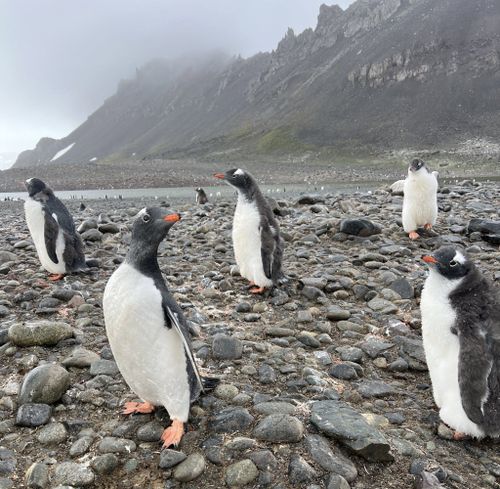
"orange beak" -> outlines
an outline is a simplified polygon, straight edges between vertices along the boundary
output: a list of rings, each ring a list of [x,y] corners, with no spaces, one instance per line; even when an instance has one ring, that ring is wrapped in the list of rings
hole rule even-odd
[[[434,258],[435,257],[429,255],[426,255],[422,257],[423,261],[427,262],[425,263],[434,264],[439,262]]]
[[[164,217],[164,221],[171,222],[176,222],[180,220],[181,220],[181,215],[177,213],[173,213],[175,214],[170,214]]]
[[[222,173],[215,173],[213,176],[216,178],[223,180],[225,179],[225,175]]]

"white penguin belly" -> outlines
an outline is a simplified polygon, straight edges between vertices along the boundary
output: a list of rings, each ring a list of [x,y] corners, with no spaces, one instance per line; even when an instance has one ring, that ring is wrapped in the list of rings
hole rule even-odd
[[[163,405],[167,410],[171,418],[187,421],[190,407],[190,393],[184,345],[178,332],[173,328],[166,328],[163,310],[161,306],[161,294],[151,278],[145,276],[128,263],[124,263],[114,273],[107,283],[103,299],[103,306],[107,335],[115,360],[124,379],[137,396],[154,405]]]
[[[49,272],[55,274],[62,274],[66,273],[66,267],[63,256],[65,245],[64,236],[63,232],[59,229],[56,244],[56,255],[58,259],[58,263],[53,262],[47,251],[45,240],[45,219],[42,204],[28,197],[24,205],[27,224],[35,246],[38,256],[43,267]]]
[[[435,401],[440,411],[441,420],[455,430],[464,433],[478,437],[484,436],[484,432],[473,422],[469,419],[463,408],[458,378],[459,340],[457,336],[450,331],[456,321],[456,314],[451,305],[449,299],[450,292],[460,284],[460,279],[452,281],[442,279],[437,272],[431,272],[425,283],[422,293],[421,302],[422,330],[423,344]]]
[[[238,266],[241,276],[253,282],[260,287],[270,287],[273,283],[264,273],[261,251],[260,216],[255,203],[248,202],[244,197],[239,197],[234,216],[232,233],[235,259]]]
[[[438,210],[437,205],[437,181],[432,173],[412,178],[409,177],[405,180],[402,219],[405,232],[415,231],[420,226],[427,224],[435,225]]]

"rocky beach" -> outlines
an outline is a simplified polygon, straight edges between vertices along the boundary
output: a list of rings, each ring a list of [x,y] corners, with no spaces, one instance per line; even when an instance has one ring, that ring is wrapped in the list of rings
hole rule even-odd
[[[204,374],[221,378],[218,386],[193,404],[186,433],[178,449],[161,449],[159,438],[168,421],[168,414],[160,408],[154,414],[122,416],[121,405],[136,398],[120,376],[107,341],[102,312],[102,296],[106,282],[127,253],[133,216],[146,205],[160,205],[159,200],[89,200],[81,211],[79,201],[66,201],[84,240],[87,257],[99,264],[87,274],[73,275],[54,283],[46,281],[26,225],[22,201],[0,202],[0,488],[130,488],[145,489],[294,488],[313,489],[500,488],[500,459],[498,440],[452,440],[452,431],[440,422],[430,386],[421,339],[419,300],[427,269],[420,256],[447,243],[463,245],[480,268],[493,282],[500,283],[500,186],[466,180],[454,185],[442,185],[438,193],[439,213],[436,229],[412,243],[400,227],[402,198],[382,188],[368,193],[286,196],[273,203],[286,242],[284,264],[289,282],[264,296],[250,295],[235,266],[231,243],[231,226],[235,200],[226,198],[201,206],[185,201],[165,202],[182,216],[160,248],[159,262],[168,284],[189,321],[195,355]]]

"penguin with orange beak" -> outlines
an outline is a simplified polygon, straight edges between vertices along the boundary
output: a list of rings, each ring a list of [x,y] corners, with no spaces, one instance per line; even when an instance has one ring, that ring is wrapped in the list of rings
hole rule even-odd
[[[154,207],[140,210],[133,225],[130,248],[125,260],[109,279],[104,292],[103,305],[106,330],[113,356],[124,379],[131,389],[143,402],[126,402],[123,414],[150,413],[158,406],[165,406],[173,423],[162,434],[163,447],[179,444],[184,432],[184,425],[187,421],[191,403],[200,395],[204,384],[198,370],[190,344],[190,336],[185,317],[169,290],[160,270],[157,259],[158,247],[172,226],[181,219],[180,214],[170,213]]]
[[[424,350],[432,384],[434,398],[442,421],[455,431],[455,439],[461,439],[466,435],[478,438],[500,436],[500,298],[498,290],[480,272],[463,250],[452,246],[445,246],[432,255],[427,255],[422,258],[431,268],[423,289],[421,299],[422,333]]]

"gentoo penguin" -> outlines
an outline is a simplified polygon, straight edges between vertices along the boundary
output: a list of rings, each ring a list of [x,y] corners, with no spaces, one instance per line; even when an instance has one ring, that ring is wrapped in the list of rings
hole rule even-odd
[[[432,383],[434,398],[439,409],[442,421],[456,431],[455,439],[460,439],[463,434],[479,438],[486,436],[500,437],[500,298],[497,290],[479,271],[463,251],[449,245],[438,250],[435,254],[424,256],[423,260],[430,265],[430,272],[423,289],[421,299],[422,333],[426,359]]]
[[[157,206],[141,210],[133,225],[131,243],[126,259],[113,274],[106,285],[103,298],[103,308],[107,335],[114,358],[125,381],[143,403],[129,402],[125,404],[124,414],[153,412],[155,406],[165,406],[173,423],[161,435],[164,447],[179,444],[184,431],[184,424],[188,419],[190,403],[198,397],[202,389],[202,381],[190,345],[190,338],[186,321],[182,311],[169,291],[161,273],[157,259],[158,247],[174,223],[180,220],[180,214],[167,213]]]
[[[233,169],[224,173],[215,173],[215,177],[224,180],[238,191],[238,198],[234,217],[232,234],[235,258],[240,271],[240,275],[250,281],[251,293],[262,293],[267,288],[271,287],[279,280],[283,278],[282,265],[282,259],[284,243],[281,237],[278,223],[269,204],[262,194],[254,178],[247,172],[241,169]]]
[[[86,270],[88,268],[84,256],[82,240],[76,231],[73,219],[65,205],[56,197],[51,189],[42,181],[36,178],[29,178],[25,183],[29,195],[24,204],[26,220],[40,260],[43,267],[52,274],[48,280],[61,280],[65,274]]]
[[[404,182],[404,194],[402,216],[403,228],[412,240],[418,239],[417,227],[422,226],[427,230],[432,228],[436,221],[438,209],[437,202],[437,196],[438,182],[435,174],[430,172],[423,161],[419,159],[414,159],[410,165],[408,171],[408,175]]]
[[[206,203],[208,202],[208,198],[204,190],[200,187],[195,189],[197,193],[196,198],[196,203],[201,205]]]

